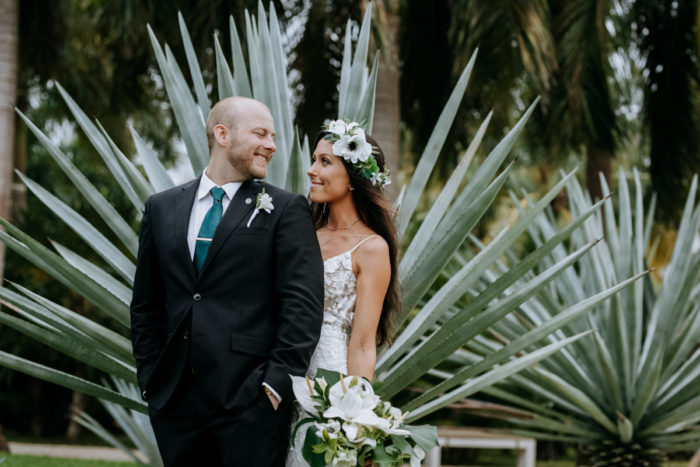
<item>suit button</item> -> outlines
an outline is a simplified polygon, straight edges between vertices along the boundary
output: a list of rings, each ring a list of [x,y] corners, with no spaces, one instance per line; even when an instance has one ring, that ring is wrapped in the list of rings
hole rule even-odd
[[[142,397],[144,401],[147,400],[148,396],[146,391],[143,391],[142,393]]]
[[[186,331],[183,335],[182,337],[184,340],[188,340],[189,336],[189,332]]]
[[[200,301],[202,297],[201,296],[199,293],[197,293],[193,295],[193,299],[196,301]]]

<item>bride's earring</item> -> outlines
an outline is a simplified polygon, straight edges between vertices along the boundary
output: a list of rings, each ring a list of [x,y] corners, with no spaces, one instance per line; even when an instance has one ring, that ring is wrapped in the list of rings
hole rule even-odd
[[[349,191],[354,191],[355,189],[351,184],[349,187]]]

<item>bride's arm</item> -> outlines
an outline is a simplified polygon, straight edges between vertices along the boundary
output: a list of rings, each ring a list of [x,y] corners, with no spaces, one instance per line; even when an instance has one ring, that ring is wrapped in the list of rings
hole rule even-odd
[[[356,285],[356,302],[353,326],[348,347],[348,374],[362,376],[371,380],[374,375],[376,360],[376,335],[385,296],[389,285],[391,274],[388,245],[382,237],[376,237],[367,241],[354,252],[353,261],[357,276]]]

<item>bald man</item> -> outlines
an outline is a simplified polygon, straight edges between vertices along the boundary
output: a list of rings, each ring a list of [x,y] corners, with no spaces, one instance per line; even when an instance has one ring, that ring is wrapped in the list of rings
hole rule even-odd
[[[323,263],[306,199],[255,179],[263,179],[276,148],[274,122],[268,108],[257,100],[235,97],[222,100],[212,108],[206,124],[210,153],[210,164],[199,178],[148,198],[140,230],[138,258],[131,307],[132,340],[139,386],[148,405],[151,421],[165,466],[283,466],[288,445],[292,395],[290,375],[304,375],[319,336],[323,313]]]

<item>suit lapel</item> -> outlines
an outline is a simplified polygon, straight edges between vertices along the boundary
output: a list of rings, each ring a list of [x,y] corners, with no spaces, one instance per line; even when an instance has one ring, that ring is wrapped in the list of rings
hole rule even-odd
[[[199,183],[200,179],[196,179],[181,187],[181,192],[177,194],[174,200],[174,212],[173,217],[175,221],[174,231],[177,250],[179,251],[186,268],[191,275],[193,279],[196,279],[196,273],[189,249],[188,242],[188,231],[190,215]]]
[[[211,244],[209,248],[201,271],[200,276],[204,273],[211,262],[234,229],[255,207],[257,190],[261,189],[257,183],[250,179],[242,184],[231,201],[221,221],[216,230]],[[249,198],[250,202],[246,203]]]

